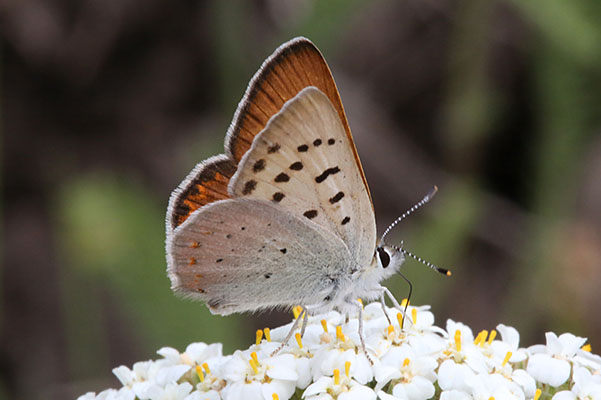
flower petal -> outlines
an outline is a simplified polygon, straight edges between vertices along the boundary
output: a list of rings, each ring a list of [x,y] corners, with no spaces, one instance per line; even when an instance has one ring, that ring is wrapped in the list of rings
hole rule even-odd
[[[467,393],[462,391],[456,390],[449,390],[441,392],[440,400],[470,400],[473,398]]]
[[[377,396],[375,392],[370,388],[366,386],[360,385],[356,385],[352,387],[350,391],[341,393],[336,400],[376,400]]]
[[[578,398],[577,397],[573,392],[565,390],[566,391],[561,391],[556,393],[552,398],[552,400],[575,400]]]
[[[565,383],[569,377],[571,369],[570,365],[567,361],[556,359],[546,354],[535,354],[528,360],[527,372],[536,380],[542,383],[548,384],[554,387],[557,387]]]

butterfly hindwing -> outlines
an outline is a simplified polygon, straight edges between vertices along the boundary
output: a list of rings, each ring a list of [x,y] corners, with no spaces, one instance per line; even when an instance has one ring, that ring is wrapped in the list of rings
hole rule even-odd
[[[345,242],[353,259],[360,265],[367,265],[372,258],[376,239],[375,219],[369,195],[362,181],[362,173],[355,162],[352,145],[345,132],[344,126],[328,97],[320,90],[314,87],[308,87],[286,103],[282,110],[271,119],[265,129],[255,139],[251,148],[244,156],[230,182],[229,190],[231,197],[244,197],[268,200],[297,216],[305,218],[329,230]]]
[[[226,199],[206,206],[196,212],[177,229],[167,246],[170,259],[168,271],[174,290],[189,296],[205,301],[213,313],[224,314],[281,306],[318,303],[334,290],[334,285],[341,279],[350,276],[351,263],[347,249],[343,242],[329,231],[284,210],[279,206],[268,201],[253,199]]]
[[[172,194],[169,202],[167,226],[168,233],[182,223],[196,210],[207,204],[230,197],[227,190],[230,179],[236,171],[236,166],[226,155],[218,155],[210,158],[198,164],[191,172],[188,176]]]

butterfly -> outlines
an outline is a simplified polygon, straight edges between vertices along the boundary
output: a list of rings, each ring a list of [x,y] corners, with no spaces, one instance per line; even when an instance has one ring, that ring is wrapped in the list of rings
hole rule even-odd
[[[370,193],[335,82],[326,61],[315,45],[306,38],[299,37],[281,45],[263,64],[251,80],[229,127],[225,141],[225,153],[203,161],[196,166],[171,195],[166,218],[168,274],[174,291],[206,303],[212,313],[219,315],[301,305],[305,316],[335,309],[343,313],[361,312],[361,304],[357,299],[382,300],[386,294],[400,307],[392,295],[380,282],[399,271],[407,253],[400,247],[387,245],[377,239],[374,209]],[[429,200],[427,195],[415,208]]]

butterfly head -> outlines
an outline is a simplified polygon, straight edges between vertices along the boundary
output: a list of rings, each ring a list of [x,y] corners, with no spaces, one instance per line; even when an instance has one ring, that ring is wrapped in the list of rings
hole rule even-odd
[[[376,252],[375,256],[377,263],[378,267],[383,272],[381,272],[384,277],[388,277],[399,271],[401,266],[405,259],[405,256],[403,252],[401,247],[394,246],[390,245],[381,244],[376,248]]]

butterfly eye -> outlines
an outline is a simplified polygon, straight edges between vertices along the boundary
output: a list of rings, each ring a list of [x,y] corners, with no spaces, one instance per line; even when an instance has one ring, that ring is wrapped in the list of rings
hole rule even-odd
[[[377,250],[379,259],[381,264],[383,268],[385,268],[389,265],[390,261],[390,256],[383,247],[378,247]]]

